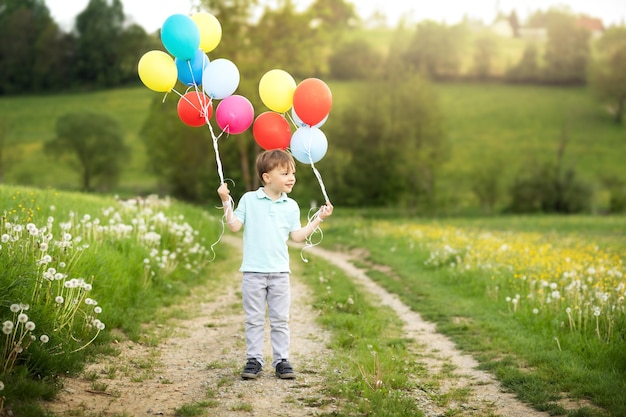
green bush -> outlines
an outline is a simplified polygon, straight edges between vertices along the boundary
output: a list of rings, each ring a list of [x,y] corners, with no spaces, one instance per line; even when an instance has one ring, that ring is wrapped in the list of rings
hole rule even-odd
[[[557,167],[548,163],[537,168],[529,167],[524,167],[522,172],[515,178],[510,189],[510,201],[509,211],[516,213],[560,213],[565,214],[582,213],[590,211],[593,194],[592,188],[582,180],[577,177],[575,169],[571,168],[561,173]]]

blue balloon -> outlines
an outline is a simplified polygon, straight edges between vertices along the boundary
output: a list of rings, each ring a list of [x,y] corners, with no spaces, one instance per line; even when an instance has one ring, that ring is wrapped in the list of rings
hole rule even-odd
[[[209,59],[202,49],[197,49],[194,56],[191,60],[184,60],[175,58],[175,62],[178,72],[178,79],[184,84],[188,86],[199,85],[202,83],[202,76],[204,68],[210,63]]]
[[[167,51],[175,57],[185,61],[193,58],[200,43],[200,32],[195,22],[188,16],[181,14],[174,14],[167,18],[161,29],[161,39],[163,44]]]
[[[297,129],[292,136],[290,143],[290,150],[295,159],[305,164],[316,163],[324,157],[328,148],[328,142],[324,133],[318,127],[302,126]]]
[[[291,114],[293,119],[293,123],[298,127],[309,126],[301,120],[301,119],[297,114],[292,106],[291,110]],[[329,114],[328,116],[327,114],[321,121],[311,127],[321,127],[328,119]]]
[[[210,62],[203,71],[202,82],[204,92],[211,98],[220,100],[233,94],[239,85],[240,79],[240,74],[238,69],[232,61],[223,58],[219,58]]]

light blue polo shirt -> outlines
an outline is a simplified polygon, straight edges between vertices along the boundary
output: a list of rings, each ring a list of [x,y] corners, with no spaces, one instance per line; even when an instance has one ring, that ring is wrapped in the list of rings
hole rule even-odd
[[[243,239],[243,260],[239,271],[246,272],[258,272],[262,273],[279,272],[290,272],[289,257],[287,243],[290,233],[301,228],[299,207],[296,201],[290,198],[284,192],[275,202],[270,199],[261,186],[258,190],[245,193],[240,200],[233,214],[244,224]]]

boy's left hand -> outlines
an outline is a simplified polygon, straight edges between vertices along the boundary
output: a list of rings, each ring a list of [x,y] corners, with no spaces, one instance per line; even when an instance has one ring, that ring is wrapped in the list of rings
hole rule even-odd
[[[319,217],[323,220],[327,218],[332,215],[333,209],[333,205],[329,202],[327,200],[326,204],[321,207]]]

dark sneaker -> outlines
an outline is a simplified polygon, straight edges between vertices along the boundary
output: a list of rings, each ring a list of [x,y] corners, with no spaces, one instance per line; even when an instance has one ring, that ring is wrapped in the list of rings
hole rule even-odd
[[[260,374],[262,369],[262,365],[254,358],[249,358],[241,374],[242,379],[256,379]]]
[[[281,379],[294,379],[297,377],[296,376],[292,367],[290,363],[285,359],[284,359],[276,365],[276,376]]]

